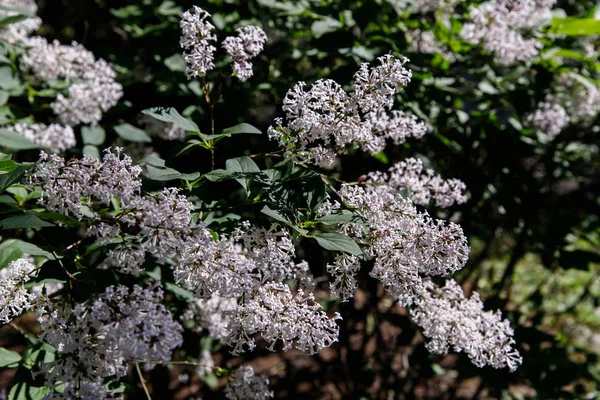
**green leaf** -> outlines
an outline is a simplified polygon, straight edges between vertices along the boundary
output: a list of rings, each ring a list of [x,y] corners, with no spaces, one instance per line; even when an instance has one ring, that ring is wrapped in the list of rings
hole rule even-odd
[[[133,125],[126,123],[114,127],[114,129],[119,136],[124,139],[128,141],[135,142],[146,142],[144,143],[152,142],[152,139],[142,130],[133,126]]]
[[[154,155],[150,154],[143,158],[140,162],[140,164],[143,163],[157,167],[165,167],[165,160],[162,159]]]
[[[189,302],[193,302],[195,299],[195,297],[193,293],[175,284],[170,282],[166,282],[165,285],[166,290],[170,291],[172,293],[177,297],[182,300]]]
[[[199,126],[192,121],[180,115],[176,109],[169,107],[154,107],[142,111],[143,114],[149,115],[161,121],[174,123],[184,130],[189,131],[200,132]]]
[[[262,213],[274,219],[287,225],[291,225],[292,223],[287,218],[277,211],[272,209],[267,206],[264,206],[261,210]]]
[[[10,90],[20,88],[21,84],[20,80],[11,66],[8,65],[0,67],[0,88]]]
[[[150,179],[160,181],[167,181],[177,179],[192,181],[196,179],[200,176],[200,173],[196,172],[188,174],[184,174],[177,171],[171,168],[159,168],[152,165],[148,165],[146,166]]]
[[[344,234],[333,232],[321,232],[314,236],[320,246],[327,250],[336,251],[341,251],[346,252],[350,254],[359,256],[363,254],[359,246],[348,236]]]
[[[29,18],[27,15],[20,14],[18,15],[14,15],[10,16],[0,19],[0,28],[1,28],[7,25],[20,22],[25,20]]]
[[[30,383],[19,382],[12,387],[8,395],[8,400],[40,400],[44,399],[50,390],[48,387],[38,387],[30,386]]]
[[[39,256],[44,257],[50,259],[55,259],[53,254],[33,244],[16,239],[8,239],[0,244],[0,249],[5,248],[15,248],[19,249],[22,253],[31,255],[32,256]]]
[[[5,247],[0,249],[0,269],[5,268],[10,263],[19,259],[23,256],[23,252],[20,249],[12,247]]]
[[[24,214],[7,218],[1,221],[0,222],[1,227],[6,230],[13,229],[35,228],[52,227],[55,225],[41,219],[35,215],[31,214]]]
[[[0,367],[6,367],[10,368],[18,366],[22,358],[19,353],[0,347]]]
[[[570,36],[588,36],[600,34],[600,20],[592,18],[587,18],[567,17],[565,18],[553,18],[549,31],[554,34],[558,34]]]
[[[226,171],[249,173],[259,173],[260,169],[252,159],[248,157],[244,156],[244,157],[233,158],[226,161]],[[246,191],[251,180],[252,179],[246,178],[237,178],[236,181],[240,183]]]
[[[164,62],[165,66],[170,70],[174,72],[181,72],[185,71],[186,67],[186,63],[183,57],[178,53],[175,54],[165,59]]]
[[[85,145],[82,150],[82,153],[98,160],[101,160],[101,156],[100,151],[97,146],[89,145]]]
[[[239,124],[234,126],[223,130],[221,135],[244,134],[262,134],[262,132],[257,128],[247,123],[241,123]]]
[[[389,164],[389,160],[387,156],[384,152],[379,152],[373,156],[376,160],[380,161],[382,164],[387,165]]]
[[[323,19],[315,21],[311,26],[311,31],[315,38],[319,38],[325,34],[339,30],[343,25],[337,20],[333,18],[329,17],[323,17]]]
[[[17,167],[9,172],[5,173],[0,173],[0,194],[7,188],[13,184],[20,181],[25,174],[27,170],[32,167],[29,165],[25,165],[17,164]]]
[[[100,126],[85,126],[81,128],[81,132],[83,143],[87,145],[93,145],[98,146],[103,144],[105,140],[106,135],[104,129]]]
[[[0,129],[0,146],[16,150],[21,150],[34,149],[39,147],[35,144],[14,131],[6,129]]]
[[[315,222],[318,222],[324,225],[335,225],[349,222],[353,220],[355,216],[351,211],[347,210],[342,210],[338,213],[334,213],[315,219]]]

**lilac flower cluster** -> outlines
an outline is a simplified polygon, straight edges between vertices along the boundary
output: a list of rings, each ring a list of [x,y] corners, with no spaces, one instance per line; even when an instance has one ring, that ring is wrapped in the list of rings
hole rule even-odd
[[[397,59],[389,55],[378,58],[380,65],[373,67],[366,63],[362,64],[354,79],[353,89],[349,94],[334,80],[318,80],[307,91],[305,82],[300,82],[286,94],[283,107],[287,120],[279,118],[275,120],[276,127],[269,127],[268,134],[271,139],[276,139],[286,152],[286,157],[323,166],[330,166],[333,162],[336,154],[343,154],[353,147],[358,147],[373,154],[383,150],[388,140],[400,145],[409,137],[421,138],[426,132],[426,127],[413,116],[409,116],[399,110],[390,111],[394,102],[394,95],[410,82],[411,72],[403,67],[408,59]]]
[[[24,284],[30,280],[35,273],[36,267],[30,261],[23,259],[11,262],[8,266],[0,270],[0,323],[8,323],[15,317],[30,309],[35,302],[36,296],[25,288]]]
[[[58,153],[70,148],[75,147],[77,143],[74,132],[71,126],[65,126],[57,124],[44,125],[46,124],[33,124],[29,125],[25,124],[18,124],[7,128],[19,134],[37,145],[41,148],[53,152]]]
[[[29,35],[40,27],[42,22],[39,17],[31,17],[15,23],[12,23],[0,28],[0,40],[12,44],[22,43]],[[22,12],[36,15],[38,8],[35,0],[1,0],[0,4],[3,8],[0,11],[0,19],[4,20],[6,18],[18,15]]]
[[[170,313],[161,303],[163,296],[162,289],[154,286],[143,288],[135,285],[132,290],[125,286],[120,285],[108,287],[99,297],[77,305],[72,308],[63,303],[59,305],[49,301],[38,308],[38,320],[41,326],[41,339],[57,349],[58,356],[56,360],[44,365],[45,385],[52,389],[48,398],[113,398],[111,392],[104,384],[104,379],[110,377],[119,379],[127,374],[129,363],[145,363],[146,369],[152,369],[157,362],[168,362],[171,358],[171,352],[182,343],[181,326],[174,321]]]
[[[263,400],[269,398],[273,398],[274,394],[268,389],[269,380],[265,377],[261,375],[255,375],[253,368],[249,366],[242,366],[236,370],[233,376],[234,380],[228,384],[225,390],[225,395],[228,400]]]
[[[555,137],[569,124],[570,120],[569,116],[563,106],[553,101],[553,99],[550,95],[546,100],[538,104],[536,110],[532,113],[528,115],[527,120],[536,131],[543,133],[551,137]]]
[[[183,13],[180,25],[182,33],[180,43],[184,51],[184,58],[186,62],[186,74],[188,79],[205,76],[207,72],[214,68],[214,54],[217,50],[214,44],[218,40],[213,31],[215,27],[207,20],[211,15],[200,7],[194,6],[193,11],[189,10]],[[253,74],[251,59],[255,57],[263,50],[267,37],[264,31],[260,27],[249,25],[237,29],[238,36],[226,38],[222,43],[223,48],[229,56],[234,74],[242,82],[247,81]]]
[[[460,35],[468,42],[474,44],[481,44],[484,49],[494,55],[496,62],[502,65],[510,65],[520,61],[529,60],[537,56],[542,44],[539,40],[532,38],[525,38],[523,35],[536,29],[551,21],[551,8],[556,0],[531,0],[515,1],[493,0],[476,7],[472,7],[470,13],[470,22],[464,24]]]

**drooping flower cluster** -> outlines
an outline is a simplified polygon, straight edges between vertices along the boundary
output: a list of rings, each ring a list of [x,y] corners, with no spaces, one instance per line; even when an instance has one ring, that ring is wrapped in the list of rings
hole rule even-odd
[[[255,375],[253,368],[249,366],[243,366],[238,368],[233,376],[234,380],[229,382],[225,390],[225,395],[228,400],[263,400],[269,398],[273,398],[274,394],[268,389],[269,380],[265,377],[261,375]]]
[[[184,12],[180,24],[182,33],[180,44],[184,51],[184,58],[186,62],[186,74],[188,79],[205,76],[207,72],[214,68],[214,54],[217,49],[214,44],[217,40],[217,36],[212,31],[216,28],[207,20],[211,15],[200,7],[195,6],[190,10]],[[243,82],[249,79],[253,74],[251,59],[255,57],[263,50],[267,37],[264,31],[260,27],[249,25],[237,29],[238,36],[226,38],[222,43],[223,48],[229,56],[233,71],[239,80]]]
[[[27,50],[21,59],[21,68],[24,72],[28,72],[41,83],[61,79],[72,83],[68,89],[68,95],[58,94],[55,102],[50,105],[52,109],[62,123],[73,126],[83,123],[89,124],[99,122],[102,117],[102,113],[107,111],[115,105],[123,95],[123,87],[115,81],[116,74],[112,67],[103,59],[96,60],[93,54],[87,50],[81,45],[75,42],[70,45],[63,45],[56,41],[50,43],[42,37],[30,37],[24,44]]]
[[[40,27],[42,22],[40,18],[35,16],[37,12],[38,8],[35,0],[1,0],[0,5],[3,9],[0,9],[0,20],[22,14],[31,14],[33,16],[18,22],[12,23],[0,28],[0,40],[12,44],[22,43],[29,35]]]
[[[360,268],[360,262],[357,257],[346,253],[338,254],[333,263],[327,265],[327,271],[334,279],[330,284],[331,295],[340,298],[342,302],[345,302],[352,298],[358,286],[358,282],[355,277]]]
[[[58,355],[57,360],[44,365],[46,384],[53,391],[58,389],[59,393],[52,393],[49,398],[112,398],[110,392],[104,384],[104,378],[111,377],[118,379],[126,375],[128,370],[128,363],[145,363],[146,369],[152,369],[157,362],[168,362],[171,358],[171,352],[182,343],[181,326],[174,321],[170,313],[161,303],[163,296],[161,287],[152,286],[144,288],[137,286],[130,289],[122,285],[108,287],[98,298],[79,304],[72,308],[64,304],[45,303],[38,311],[38,317],[41,327],[41,338],[57,349]]]
[[[234,311],[237,306],[237,302],[235,298],[225,298],[214,293],[209,299],[197,298],[182,317],[182,321],[194,321],[195,325],[195,331],[200,333],[203,329],[208,331],[209,335],[213,338],[218,339],[223,339],[229,335],[228,327],[230,319],[229,315]]]
[[[467,197],[464,193],[466,186],[462,181],[453,178],[445,180],[431,169],[424,170],[422,161],[414,158],[409,158],[404,161],[398,163],[391,167],[387,173],[377,172],[373,172],[368,175],[368,182],[381,185],[382,188],[390,190],[392,195],[402,190],[408,190],[407,194],[414,204],[427,205],[433,200],[438,207],[449,207],[456,203],[461,205],[467,201]]]
[[[222,46],[225,50],[231,59],[233,71],[241,82],[245,82],[253,75],[252,64],[249,60],[257,56],[263,50],[267,37],[264,31],[260,28],[256,26],[245,26],[237,29],[238,36],[234,37],[228,37],[223,41]]]
[[[180,24],[182,33],[180,44],[185,51],[184,56],[187,65],[186,70],[186,74],[189,79],[199,76],[204,76],[206,73],[214,68],[214,54],[216,47],[211,43],[216,42],[217,38],[212,32],[215,27],[209,22],[205,20],[210,17],[209,13],[199,7],[193,6],[193,13],[189,10],[183,13]]]
[[[354,79],[353,89],[349,94],[334,80],[318,80],[307,91],[305,82],[300,82],[285,95],[283,109],[286,114],[286,121],[280,118],[275,119],[276,126],[268,129],[269,138],[278,140],[281,147],[285,148],[287,157],[324,166],[331,166],[336,154],[344,154],[352,147],[358,147],[373,154],[383,150],[388,140],[400,145],[409,137],[419,138],[426,133],[426,127],[413,116],[409,116],[398,110],[389,111],[394,104],[394,95],[410,82],[411,72],[403,67],[408,59],[397,59],[389,55],[378,58],[380,65],[372,67],[367,63],[362,64]]]
[[[448,280],[443,288],[438,288],[428,281],[427,290],[417,299],[415,307],[410,310],[411,316],[416,323],[422,327],[424,336],[429,339],[426,345],[427,349],[433,353],[440,354],[446,354],[451,348],[458,352],[464,351],[475,365],[481,367],[489,365],[495,368],[503,368],[508,367],[510,371],[515,371],[523,361],[517,350],[512,347],[515,343],[512,337],[514,333],[507,319],[503,320],[501,312],[483,311],[483,304],[476,292],[469,298],[465,298],[462,288],[453,280]]]
[[[555,137],[569,124],[570,120],[569,116],[563,106],[553,101],[552,97],[550,96],[545,101],[538,104],[536,110],[527,117],[527,121],[533,126],[536,131],[543,133],[551,137]]]
[[[369,229],[369,233],[365,236],[360,225],[352,222],[345,224],[344,228],[349,235],[354,237],[357,242],[362,245],[366,257],[373,258],[375,262],[370,274],[381,281],[385,287],[401,305],[408,306],[414,303],[417,297],[425,291],[423,276],[445,276],[462,268],[468,259],[469,249],[466,238],[460,226],[456,224],[432,219],[428,214],[419,212],[411,202],[396,195],[394,191],[384,185],[362,187],[347,185],[343,185],[340,192],[345,205],[354,209],[364,218],[364,222]]]
[[[495,61],[502,65],[510,65],[520,61],[529,60],[537,56],[542,44],[539,40],[532,38],[525,38],[523,35],[536,29],[550,22],[551,18],[550,10],[556,0],[531,0],[515,1],[493,0],[476,7],[471,8],[470,15],[470,22],[463,25],[461,36],[468,42],[472,44],[481,44],[484,49],[494,55]]]
[[[41,148],[49,151],[58,153],[70,148],[75,147],[77,143],[73,129],[69,126],[65,126],[58,124],[52,124],[48,125],[42,124],[33,124],[29,125],[25,124],[18,124],[6,128],[18,133],[30,141],[36,144]]]
[[[15,317],[30,309],[34,303],[37,296],[31,292],[24,288],[24,284],[30,280],[35,271],[36,267],[30,262],[24,259],[20,259],[10,263],[8,266],[0,270],[0,323],[8,323]]]

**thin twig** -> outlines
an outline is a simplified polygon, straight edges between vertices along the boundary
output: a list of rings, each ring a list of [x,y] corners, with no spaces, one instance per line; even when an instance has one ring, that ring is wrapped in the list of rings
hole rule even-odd
[[[147,386],[138,362],[135,363],[138,375],[143,388],[148,400],[152,400],[152,399],[151,395]]]

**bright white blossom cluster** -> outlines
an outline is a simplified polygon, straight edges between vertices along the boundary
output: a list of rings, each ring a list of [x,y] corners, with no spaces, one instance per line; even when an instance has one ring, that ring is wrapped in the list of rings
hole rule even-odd
[[[115,105],[123,95],[123,87],[115,81],[116,74],[112,67],[103,59],[96,60],[93,54],[87,50],[81,45],[75,42],[70,45],[63,45],[56,41],[51,43],[41,37],[30,37],[23,43],[27,50],[21,58],[21,70],[31,73],[34,78],[43,83],[60,79],[72,83],[69,87],[67,96],[61,93],[57,95],[55,102],[50,105],[52,109],[62,123],[73,126],[83,123],[90,124],[99,122],[102,117],[102,113],[107,111]]]
[[[507,368],[514,372],[523,361],[517,350],[512,347],[515,343],[512,337],[514,333],[507,319],[503,320],[500,312],[483,311],[483,304],[476,291],[470,298],[466,298],[461,287],[453,280],[448,280],[443,288],[436,287],[430,282],[426,285],[427,289],[416,301],[416,306],[409,311],[414,321],[423,328],[423,335],[429,339],[425,347],[434,354],[446,354],[450,348],[458,352],[464,351],[475,365],[481,367],[489,365],[495,368]]]
[[[41,337],[44,341],[57,349],[57,360],[43,365],[45,385],[51,388],[50,399],[80,398],[90,399],[111,398],[115,397],[104,384],[104,378],[112,377],[118,380],[127,374],[129,363],[145,363],[146,369],[152,369],[157,362],[170,362],[172,351],[182,343],[181,326],[174,321],[170,313],[161,303],[163,297],[162,288],[154,286],[143,288],[135,286],[131,289],[122,285],[109,287],[95,299],[71,307],[63,303],[58,304],[48,301],[38,309],[38,317],[41,327]]]
[[[409,158],[404,161],[399,162],[391,167],[387,173],[377,172],[373,172],[368,175],[368,182],[375,184],[380,184],[384,188],[391,190],[391,194],[404,190],[408,191],[407,196],[411,199],[413,203],[421,205],[428,205],[433,199],[437,206],[446,208],[455,204],[462,204],[467,201],[467,197],[464,193],[466,186],[462,181],[453,178],[445,180],[431,169],[424,170],[422,161],[414,158]]]
[[[25,289],[24,284],[30,280],[35,273],[36,266],[26,259],[20,259],[10,263],[8,266],[0,270],[0,323],[8,323],[15,317],[30,309],[34,304],[37,297],[35,294]]]
[[[44,125],[46,124],[18,124],[7,128],[21,135],[33,143],[37,144],[41,148],[53,152],[58,153],[70,148],[75,147],[77,143],[72,127],[56,124]]]
[[[233,381],[229,382],[225,390],[225,395],[228,400],[262,400],[275,397],[274,396],[273,392],[268,389],[269,380],[265,377],[261,375],[255,375],[253,368],[249,366],[242,366],[236,370],[233,376]]]
[[[256,26],[245,26],[237,29],[238,36],[234,37],[228,37],[223,41],[222,46],[225,50],[231,59],[233,71],[241,82],[247,81],[253,74],[252,65],[249,60],[255,57],[263,50],[267,37],[264,31],[260,28]]]
[[[373,154],[383,151],[388,140],[401,145],[408,137],[421,138],[427,131],[423,123],[399,110],[391,110],[394,102],[394,95],[410,82],[411,72],[403,67],[408,59],[397,59],[389,55],[378,58],[380,65],[373,67],[366,63],[362,64],[359,70],[354,76],[353,90],[349,93],[333,80],[318,80],[307,91],[305,82],[300,82],[285,95],[283,109],[286,115],[285,123],[280,117],[275,120],[276,126],[269,127],[268,134],[271,139],[276,139],[286,151],[286,157],[323,166],[330,166],[335,159],[335,154],[343,154],[353,147],[358,147]]]
[[[0,29],[0,41],[2,41],[13,44],[17,44],[22,42],[33,32],[39,29],[42,22],[40,18],[35,16],[37,12],[38,8],[35,0],[0,0],[0,6],[3,6],[0,10],[0,20],[22,14],[30,14],[33,16],[18,22],[9,24],[1,28]]]
[[[502,65],[510,65],[520,61],[529,60],[537,56],[542,43],[534,38],[525,38],[524,35],[550,22],[551,18],[551,9],[556,0],[526,0],[520,1],[492,0],[477,7],[472,7],[470,13],[470,22],[464,24],[460,35],[468,42],[472,44],[481,44],[486,51],[494,54],[495,61]]]
[[[537,131],[545,134],[551,137],[555,137],[569,124],[570,120],[568,113],[563,106],[553,101],[554,100],[550,95],[546,100],[538,104],[536,110],[532,113],[528,115],[527,120],[533,127]]]
[[[202,77],[215,67],[214,60],[214,54],[217,49],[214,45],[217,41],[217,37],[212,31],[216,28],[207,20],[211,15],[200,7],[194,6],[194,8],[183,13],[180,24],[182,33],[180,44],[184,51],[184,58],[186,62],[186,74],[189,80],[195,77]],[[233,71],[236,77],[243,82],[247,81],[253,74],[251,59],[255,57],[263,50],[267,37],[264,31],[260,27],[249,25],[237,29],[238,36],[225,38],[222,43],[223,48],[229,56]]]

